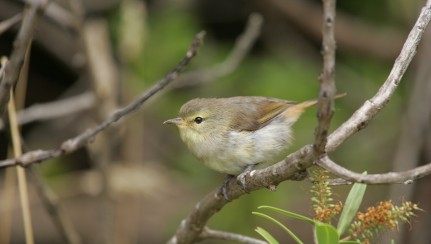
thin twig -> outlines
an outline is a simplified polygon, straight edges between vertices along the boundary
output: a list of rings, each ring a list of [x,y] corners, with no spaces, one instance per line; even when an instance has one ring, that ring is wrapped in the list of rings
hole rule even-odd
[[[74,24],[74,17],[72,13],[63,6],[60,2],[56,1],[51,1],[44,11],[44,17],[51,20],[53,23],[57,24],[63,28],[67,28],[76,31]],[[22,0],[25,2],[30,5],[36,3],[41,0]]]
[[[34,185],[43,204],[57,228],[59,233],[67,244],[77,244],[81,243],[81,240],[75,229],[70,221],[66,216],[59,202],[57,195],[47,186],[37,169],[33,167],[29,167],[29,173],[33,180]]]
[[[322,43],[323,63],[323,71],[319,77],[320,83],[320,88],[319,92],[317,117],[318,119],[318,125],[315,131],[315,138],[314,149],[317,157],[326,153],[325,151],[327,140],[327,136],[334,110],[334,97],[336,92],[335,81],[335,52],[336,46],[334,34],[334,30],[336,10],[336,0],[323,0],[323,16],[322,33],[323,39]]]
[[[335,36],[340,49],[356,51],[357,53],[368,56],[377,57],[383,59],[392,60],[396,58],[402,45],[405,40],[403,31],[399,28],[391,28],[375,25],[361,21],[351,15],[341,12],[337,13],[337,25],[335,29]],[[302,31],[315,40],[320,42],[321,34],[321,28],[322,12],[321,7],[317,1],[291,0],[271,0],[265,2],[266,5],[271,4],[278,11],[282,13],[295,25]],[[304,13],[308,16],[304,19]]]
[[[202,240],[206,239],[225,240],[231,241],[248,244],[267,244],[267,242],[247,236],[242,235],[234,233],[227,232],[215,230],[209,229],[211,228],[205,227],[207,228],[204,228],[200,236],[201,241]]]
[[[34,244],[34,238],[31,218],[31,214],[29,200],[28,190],[26,178],[26,173],[24,168],[18,166],[16,167],[18,179],[18,185],[24,225],[25,235],[25,239],[27,244]],[[8,102],[8,109],[11,131],[13,146],[14,154],[16,158],[22,155],[22,147],[21,138],[17,123],[15,109],[13,90],[10,90],[10,96],[11,98]]]
[[[180,88],[210,82],[216,80],[220,78],[228,75],[237,69],[237,68],[246,55],[251,49],[259,36],[260,35],[263,23],[263,18],[260,14],[256,13],[252,13],[249,17],[245,30],[238,38],[233,48],[227,58],[223,62],[216,65],[212,67],[200,70],[192,71],[184,74],[176,83],[171,86],[174,88]]]
[[[19,22],[22,18],[22,14],[20,13],[18,14],[17,14],[8,19],[4,20],[5,21],[0,22],[0,35],[4,33],[7,30]]]
[[[1,192],[2,202],[1,208],[2,212],[0,220],[0,243],[10,243],[13,217],[13,209],[15,208],[15,204],[16,182],[16,173],[14,168],[6,168],[3,177],[3,188]],[[13,154],[10,151],[9,154]]]
[[[373,99],[371,105],[367,102],[344,124],[328,137],[327,152],[333,151],[346,139],[364,127],[385,104],[395,89],[398,83],[401,79],[415,52],[417,45],[421,38],[425,27],[427,26],[431,16],[431,0],[428,0],[408,38],[399,58],[395,62],[393,70],[388,79],[382,86],[378,93],[379,97]],[[246,183],[248,191],[252,191],[266,187],[271,187],[294,176],[298,171],[302,171],[311,166],[314,159],[313,149],[313,145],[308,145],[289,155],[282,161],[267,168],[250,172],[250,177],[246,177]],[[186,219],[183,220],[176,233],[171,239],[169,243],[190,243],[197,240],[208,220],[228,202],[218,194],[218,188],[205,196],[195,207]],[[30,164],[36,161],[53,157],[57,155],[46,154],[47,151],[34,151],[19,158],[0,161],[0,166],[7,166],[17,164]],[[245,194],[242,188],[233,180],[228,183],[228,195],[229,199],[233,200]],[[108,126],[102,124],[99,126],[82,135],[86,137],[95,130],[101,126],[104,128]],[[114,122],[120,120],[114,115],[107,119]],[[59,149],[57,156],[64,154],[67,147],[62,151]],[[130,105],[121,111],[129,110]],[[81,136],[77,136],[73,141]]]
[[[2,56],[0,59],[0,82],[3,77],[5,69],[5,67],[8,62],[8,58],[6,56]]]
[[[201,46],[205,32],[199,32],[197,35],[182,61],[170,72],[161,80],[159,81],[142,95],[123,108],[118,110],[101,123],[93,128],[89,129],[75,137],[67,140],[61,144],[60,148],[49,150],[37,150],[25,153],[20,157],[0,161],[0,167],[5,167],[15,165],[27,166],[36,162],[40,162],[66,154],[73,152],[82,147],[93,140],[96,135],[107,128],[113,125],[121,119],[140,108],[141,105],[175,79],[188,64],[197,53],[199,47]]]
[[[415,77],[412,85],[404,115],[399,117],[403,119],[403,124],[399,134],[398,144],[393,155],[392,171],[398,172],[415,168],[420,165],[421,161],[430,161],[431,157],[427,155],[431,150],[426,147],[427,135],[431,136],[431,109],[427,105],[431,104],[431,81],[430,83],[431,71],[428,64],[431,59],[431,32],[429,30],[424,34],[424,38],[419,48],[418,57],[415,67]],[[388,194],[389,199],[396,199],[402,196],[406,199],[415,199],[415,201],[425,204],[423,200],[429,197],[420,193],[421,189],[420,184],[413,184],[409,186],[400,187],[396,186],[391,186]],[[389,243],[391,238],[396,243],[401,243],[406,237],[425,238],[423,235],[410,233],[410,225],[406,223],[400,222],[397,233],[383,238],[377,242],[384,243]],[[425,220],[420,222],[424,225],[427,225]],[[416,243],[411,238],[411,243]],[[422,228],[418,226],[417,230]]]
[[[399,172],[391,172],[380,174],[372,174],[366,175],[359,173],[354,172],[347,169],[339,165],[334,162],[328,157],[324,157],[316,160],[316,163],[330,172],[344,179],[352,182],[356,182],[370,184],[411,184],[416,180],[431,174],[431,162],[427,164],[410,170]]]
[[[40,2],[33,4],[28,8],[28,12],[24,15],[22,23],[16,39],[14,43],[14,48],[11,54],[10,59],[8,63],[5,68],[5,73],[7,74],[4,78],[0,80],[0,117],[4,112],[9,99],[9,93],[10,89],[16,82],[21,68],[23,64],[25,54],[29,43],[31,42],[36,24],[43,10],[47,3],[47,1],[40,1]]]
[[[372,98],[367,100],[350,118],[339,127],[328,137],[327,152],[333,151],[348,138],[360,130],[366,127],[371,120],[386,104],[397,88],[406,70],[416,53],[418,45],[431,18],[431,1],[427,0],[426,4],[422,9],[420,14],[414,26],[409,34],[397,59],[396,60],[388,77],[377,93]]]
[[[348,185],[350,185],[354,183],[352,182],[342,178],[335,178],[333,179],[327,179],[326,182],[331,186]]]
[[[91,92],[84,92],[84,93],[71,97],[60,100],[55,101],[41,104],[36,104],[18,112],[17,115],[18,124],[21,126],[32,122],[48,120],[58,118],[89,109],[94,106],[95,100],[94,94]],[[0,119],[0,130],[4,130],[4,123]]]
[[[399,57],[395,62],[394,66],[387,80],[382,86],[377,94],[372,101],[375,103],[366,103],[353,114],[351,118],[328,137],[326,152],[332,152],[345,140],[364,127],[386,103],[398,84],[416,52],[416,48],[431,17],[431,0],[428,0],[421,12],[416,23],[408,37]],[[263,169],[250,172],[250,177],[246,177],[246,185],[249,192],[266,187],[273,189],[278,184],[283,181],[287,180],[294,176],[296,172],[304,170],[313,165],[314,155],[312,145],[307,145],[297,151],[289,155],[282,161]],[[191,243],[197,240],[207,222],[214,214],[225,206],[228,202],[218,194],[218,188],[208,194],[200,201],[196,205],[189,215],[182,221],[176,232],[169,241],[169,243]],[[235,180],[232,180],[227,183],[227,195],[231,201],[241,196],[245,193]]]
[[[97,19],[93,20],[86,20],[79,29],[79,34],[82,41],[82,46],[87,62],[86,62],[91,79],[92,86],[98,105],[94,107],[93,112],[95,121],[100,122],[118,108],[119,74],[113,55],[112,45],[110,41],[107,21],[102,19]],[[98,216],[100,224],[98,226],[98,236],[95,241],[107,244],[114,243],[114,233],[116,220],[117,216],[112,212],[115,212],[115,202],[112,196],[111,186],[109,180],[109,170],[108,166],[114,161],[112,152],[116,149],[115,145],[116,141],[122,141],[116,130],[110,130],[101,135],[105,138],[110,138],[109,140],[105,139],[97,140],[87,149],[93,164],[100,174],[102,183],[99,195],[98,194],[100,205]],[[72,0],[76,4],[80,0]],[[80,14],[75,14],[78,19]]]

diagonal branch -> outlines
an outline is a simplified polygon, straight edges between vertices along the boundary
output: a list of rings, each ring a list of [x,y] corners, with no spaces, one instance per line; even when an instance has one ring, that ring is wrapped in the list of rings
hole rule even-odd
[[[39,17],[43,11],[48,2],[47,0],[45,1],[38,1],[37,3],[31,4],[23,18],[22,24],[16,39],[14,43],[14,48],[10,57],[10,59],[4,70],[5,74],[0,81],[0,116],[3,114],[6,108],[6,105],[9,100],[9,92],[11,87],[16,83],[22,66],[24,61],[24,57],[28,46],[32,39],[35,27]]]
[[[361,106],[348,120],[329,136],[326,151],[331,152],[335,150],[341,143],[358,131],[366,126],[369,121],[383,108],[395,90],[406,70],[416,52],[416,48],[431,17],[431,0],[428,0],[411,32],[408,37],[400,55],[395,62],[394,66],[388,78],[374,97]],[[252,171],[250,177],[246,177],[246,183],[248,191],[253,191],[265,187],[272,188],[281,182],[293,178],[296,173],[304,170],[312,165],[314,160],[313,145],[307,145],[299,150],[289,155],[280,162],[264,169]],[[202,232],[207,222],[215,213],[223,208],[228,202],[218,194],[218,188],[205,196],[195,207],[186,219],[183,220],[177,230],[175,235],[170,239],[169,243],[190,243],[197,240]],[[50,158],[45,153],[48,151],[34,151],[17,158],[0,161],[0,167],[2,167],[19,164],[25,165]],[[235,199],[245,194],[242,188],[234,180],[228,182],[228,196],[231,200]],[[86,132],[82,135],[70,140],[72,142],[79,142],[78,138],[82,136],[86,137],[103,124]],[[68,147],[60,147],[61,149],[51,150],[59,156],[67,152]],[[120,119],[115,114],[107,119],[114,123]],[[123,111],[133,105],[128,105]]]
[[[396,60],[388,77],[377,93],[372,98],[367,100],[354,114],[328,137],[327,151],[334,151],[338,146],[355,133],[367,126],[369,122],[386,104],[398,86],[406,70],[416,53],[418,45],[431,18],[431,1],[427,0],[426,4],[422,9],[420,14],[414,26],[410,32],[397,59]]]
[[[0,22],[0,35],[4,33],[7,30],[19,22],[22,18],[22,14],[20,13],[18,14],[17,14],[8,19],[4,20],[5,21]]]
[[[253,13],[249,16],[245,31],[239,36],[234,46],[229,55],[223,62],[216,65],[212,67],[199,70],[193,71],[186,73],[181,77],[178,80],[172,87],[175,88],[179,88],[201,84],[216,80],[222,77],[226,76],[236,70],[239,65],[244,58],[251,49],[259,36],[260,35],[263,23],[263,17],[257,13]]]
[[[170,72],[161,80],[159,81],[142,95],[128,105],[121,109],[120,109],[110,116],[100,124],[87,130],[81,134],[62,143],[59,148],[50,150],[36,150],[23,154],[21,157],[0,161],[0,167],[4,167],[16,165],[26,166],[36,162],[40,162],[66,154],[73,152],[82,147],[93,140],[96,135],[107,128],[112,126],[121,119],[140,108],[143,103],[174,80],[179,74],[189,63],[196,54],[203,41],[203,38],[206,32],[199,32],[197,35],[182,61]]]
[[[56,100],[56,101],[33,105],[25,109],[18,112],[17,113],[18,124],[21,126],[32,122],[53,119],[61,117],[86,110],[94,106],[95,102],[95,98],[93,92],[84,92],[84,93],[71,97],[65,98],[61,100]],[[4,123],[0,118],[0,131],[4,129]]]
[[[327,153],[334,151],[341,143],[365,126],[385,105],[393,93],[416,52],[416,48],[431,17],[431,0],[428,0],[422,9],[417,21],[410,33],[399,56],[395,62],[388,78],[374,97],[359,108],[350,118],[328,137],[328,142],[326,148]],[[250,177],[246,177],[247,190],[250,192],[265,187],[272,189],[281,182],[293,178],[297,172],[300,172],[312,166],[315,159],[312,145],[307,145],[297,151],[289,155],[282,161],[263,169],[250,172]],[[182,221],[175,234],[167,243],[191,243],[197,240],[207,222],[213,215],[224,207],[228,202],[218,194],[218,188],[208,194],[199,202],[188,216]],[[235,180],[228,182],[227,189],[230,189],[227,193],[229,199],[233,200],[241,196],[245,193]]]

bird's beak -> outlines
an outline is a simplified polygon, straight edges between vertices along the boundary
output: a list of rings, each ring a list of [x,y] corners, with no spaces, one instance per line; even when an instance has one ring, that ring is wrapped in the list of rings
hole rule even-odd
[[[181,118],[172,118],[174,119],[170,119],[163,122],[163,124],[171,124],[178,125],[176,126],[182,125],[184,124],[184,120]]]

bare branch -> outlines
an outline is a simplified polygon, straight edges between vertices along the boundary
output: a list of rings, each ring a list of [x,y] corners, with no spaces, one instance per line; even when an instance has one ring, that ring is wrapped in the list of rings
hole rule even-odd
[[[370,184],[410,184],[414,181],[418,179],[431,174],[431,162],[427,164],[407,171],[399,172],[390,172],[382,174],[374,174],[366,175],[354,172],[347,169],[337,164],[327,157],[325,157],[316,160],[316,163],[330,172],[349,181]]]
[[[74,227],[70,221],[65,214],[63,209],[59,202],[57,195],[44,183],[42,177],[40,174],[34,167],[30,167],[29,171],[33,179],[33,183],[36,188],[45,208],[50,215],[58,230],[60,235],[61,235],[66,243],[73,244],[78,244],[82,242]]]
[[[216,65],[210,68],[199,70],[189,72],[184,74],[173,86],[173,88],[178,88],[200,84],[210,82],[218,79],[222,77],[226,76],[236,70],[239,65],[246,55],[250,50],[253,46],[260,34],[263,23],[263,19],[261,15],[257,13],[252,13],[249,17],[248,22],[246,28],[244,32],[237,40],[234,47],[227,58],[223,62]]]
[[[189,63],[197,53],[198,49],[202,43],[205,33],[200,31],[197,35],[182,61],[170,72],[161,80],[159,81],[142,95],[123,108],[118,110],[98,125],[85,131],[81,134],[62,143],[59,148],[50,150],[37,150],[25,153],[21,157],[0,161],[0,167],[5,167],[15,165],[27,166],[35,162],[39,162],[73,152],[90,142],[99,133],[109,127],[136,110],[147,100],[175,79],[179,74]]]
[[[252,244],[266,244],[267,242],[261,240],[246,236],[234,233],[226,232],[211,229],[207,227],[205,228],[204,228],[200,236],[200,239],[207,239],[226,240],[233,241],[241,243]]]
[[[402,49],[387,79],[376,94],[372,98],[367,100],[354,114],[328,137],[328,142],[326,150],[329,152],[334,150],[349,137],[360,130],[366,127],[371,119],[384,107],[398,86],[408,66],[416,53],[417,47],[430,20],[431,16],[431,1],[428,0],[422,10]]]
[[[342,178],[336,178],[334,179],[327,179],[326,182],[331,186],[348,185],[350,185],[354,183],[352,182]]]
[[[58,1],[51,1],[49,5],[46,8],[44,12],[44,17],[46,17],[50,19],[55,23],[59,25],[64,28],[68,28],[74,30],[76,30],[74,24],[74,17],[72,13],[68,10],[63,7]],[[41,0],[25,0],[23,1],[29,4],[34,4]]]
[[[227,182],[228,196],[229,201],[219,194],[219,189],[216,189],[206,195],[202,200],[197,203],[191,213],[182,221],[175,234],[168,242],[172,244],[177,243],[191,243],[197,240],[208,220],[218,211],[231,201],[245,194],[246,194],[241,186],[237,183],[236,179],[232,179],[231,181]],[[251,171],[249,177],[245,177],[248,192],[264,188],[274,189],[280,183],[284,181],[295,177],[296,173],[303,171],[307,168],[313,165],[313,145],[308,145],[287,156],[283,161],[263,169]]]
[[[0,23],[0,35],[13,26],[19,22],[22,18],[22,14],[20,13],[21,14],[17,14],[8,19],[1,22]]]
[[[18,124],[21,126],[22,125],[37,121],[40,121],[58,118],[85,110],[94,106],[95,100],[94,94],[91,92],[86,92],[75,96],[67,98],[60,100],[55,101],[41,104],[36,104],[29,107],[28,108],[17,113]],[[0,130],[4,130],[4,123],[0,120]]]
[[[382,86],[378,92],[371,100],[371,102],[367,102],[355,112],[349,120],[342,125],[328,137],[326,152],[332,152],[345,140],[356,132],[363,128],[386,103],[394,91],[411,61],[416,51],[417,46],[431,17],[431,0],[428,0],[421,12],[416,23],[408,37],[399,57],[395,62],[394,66],[387,80]],[[264,169],[251,171],[245,179],[245,183],[249,192],[266,187],[273,190],[280,182],[293,178],[297,172],[300,172],[312,166],[314,158],[313,149],[313,145],[307,145],[297,151],[287,156],[284,160]],[[218,194],[218,188],[208,194],[199,202],[188,216],[182,221],[175,234],[167,243],[191,243],[197,239],[209,219],[218,211],[224,207],[228,202]],[[245,193],[237,183],[235,178],[227,183],[227,194],[230,200],[234,200]]]
[[[396,58],[403,43],[404,39],[404,32],[397,28],[379,27],[370,23],[362,22],[351,16],[342,12],[337,12],[337,24],[335,28],[335,34],[338,45],[341,49],[353,50],[359,53],[384,59],[392,60]],[[291,0],[287,1],[283,0],[270,0],[269,2],[278,10],[282,13],[292,22],[317,41],[320,41],[321,35],[321,29],[322,11],[317,1]],[[304,13],[307,13],[307,17],[304,19]]]
[[[6,109],[6,105],[9,100],[9,91],[11,87],[15,84],[18,78],[23,63],[26,50],[30,43],[33,36],[34,30],[39,17],[47,3],[47,1],[41,1],[31,5],[26,13],[23,18],[22,24],[16,39],[14,43],[14,48],[10,57],[10,59],[4,70],[5,74],[0,81],[0,115],[2,115]]]
[[[334,111],[334,97],[336,92],[335,83],[335,54],[336,46],[334,34],[334,29],[336,10],[336,0],[323,0],[323,18],[322,31],[323,39],[322,43],[323,61],[323,70],[319,78],[320,82],[320,88],[318,102],[318,112],[317,110],[318,125],[315,131],[315,139],[314,148],[316,156],[319,156],[325,153],[328,131],[330,126],[330,122]]]
[[[5,67],[8,61],[8,58],[4,56],[0,58],[0,82],[4,74]]]

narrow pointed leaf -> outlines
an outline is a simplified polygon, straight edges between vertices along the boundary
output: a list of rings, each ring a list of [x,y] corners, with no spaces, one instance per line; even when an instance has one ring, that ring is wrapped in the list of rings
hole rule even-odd
[[[279,243],[269,232],[264,229],[260,227],[256,227],[255,231],[259,234],[270,244],[279,244]]]
[[[346,231],[356,214],[362,201],[367,186],[368,185],[359,183],[355,183],[352,187],[349,193],[344,206],[338,222],[337,228],[337,232],[338,232],[340,236]],[[366,174],[366,172],[363,173]]]
[[[259,206],[258,209],[266,209],[274,211],[290,217],[294,218],[308,222],[312,224],[316,223],[315,222],[314,220],[305,216],[301,215],[291,212],[278,208],[270,206]]]
[[[258,212],[252,212],[252,214],[265,218],[273,222],[278,225],[290,235],[296,242],[296,243],[301,244],[303,243],[292,231],[283,224],[277,220],[268,215]]]

